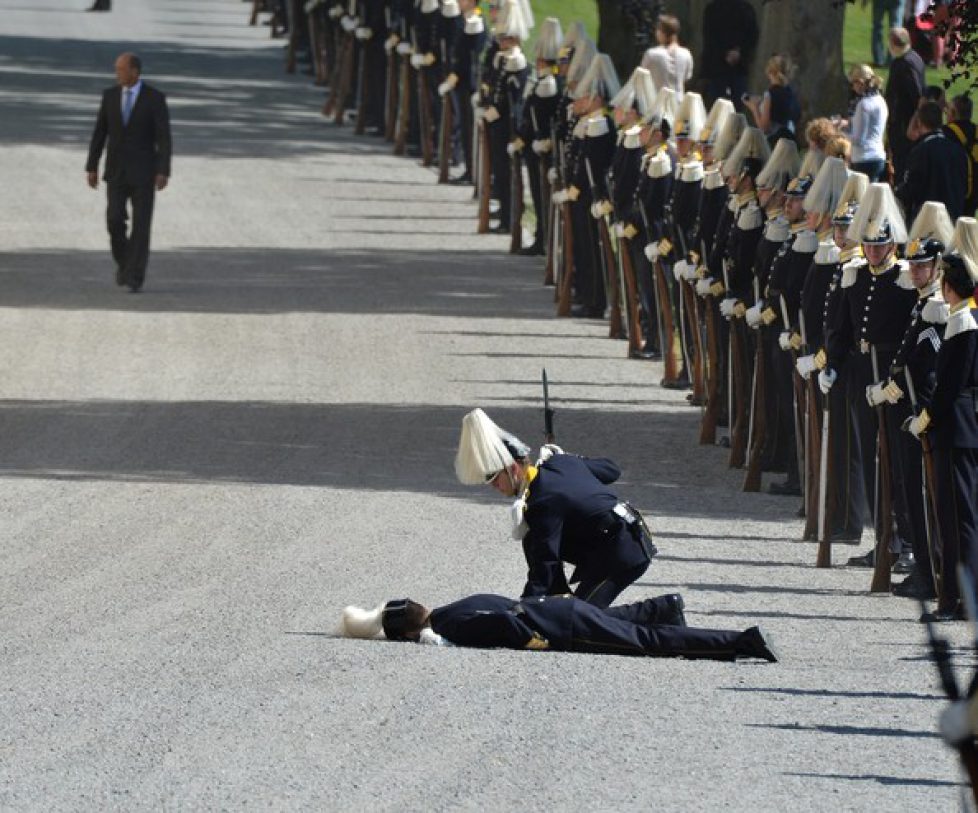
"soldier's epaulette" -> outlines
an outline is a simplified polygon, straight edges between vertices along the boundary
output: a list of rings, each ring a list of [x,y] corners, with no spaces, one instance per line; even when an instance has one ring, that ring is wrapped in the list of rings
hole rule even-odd
[[[843,264],[842,271],[842,277],[840,283],[841,288],[848,288],[855,284],[858,277],[859,270],[864,267],[868,267],[863,257],[855,257]]]
[[[818,248],[819,243],[817,235],[812,230],[802,230],[797,236],[792,246],[792,251],[801,254],[814,254]]]
[[[840,262],[841,252],[832,239],[820,242],[813,261],[816,265],[830,265],[834,266]]]

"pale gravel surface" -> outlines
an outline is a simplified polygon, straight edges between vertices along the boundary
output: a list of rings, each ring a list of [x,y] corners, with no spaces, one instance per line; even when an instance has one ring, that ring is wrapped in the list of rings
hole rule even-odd
[[[792,500],[743,493],[721,450],[695,446],[696,415],[678,394],[658,389],[659,365],[629,362],[597,323],[555,320],[538,262],[504,255],[505,238],[474,237],[474,211],[465,190],[436,186],[431,172],[320,120],[320,92],[281,71],[281,47],[245,24],[248,6],[238,0],[117,0],[112,15],[82,15],[87,0],[0,0],[0,546],[0,810],[264,808],[354,810],[952,810],[961,782],[953,758],[936,736],[939,690],[910,601],[867,595],[868,571],[813,569],[814,547],[791,542],[801,531]],[[694,625],[741,627],[760,621],[777,639],[785,659],[777,666],[458,650],[344,641],[330,637],[340,607],[405,595],[436,604],[476,590],[516,593],[524,578],[518,545],[507,541],[504,504],[454,483],[451,464],[460,416],[476,404],[530,441],[539,439],[538,375],[545,363],[553,383],[560,438],[572,451],[613,456],[626,472],[620,492],[648,510],[663,554],[626,600],[681,588]],[[100,89],[111,81],[111,59],[130,44],[145,56],[147,76],[170,94],[176,145],[173,186],[158,198],[148,289],[137,298],[115,289],[103,221],[104,198],[83,184],[84,152]],[[957,649],[962,674],[973,658]],[[951,631],[960,648],[968,630]]]

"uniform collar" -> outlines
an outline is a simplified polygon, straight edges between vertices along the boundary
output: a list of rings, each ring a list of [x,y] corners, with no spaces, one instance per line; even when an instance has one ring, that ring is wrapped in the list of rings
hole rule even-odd
[[[933,280],[923,288],[918,289],[918,295],[921,300],[927,299],[932,296],[940,290],[940,284],[939,280]]]
[[[897,264],[897,260],[894,253],[891,253],[882,266],[875,267],[870,264],[869,267],[870,272],[875,276],[883,274],[893,269]]]

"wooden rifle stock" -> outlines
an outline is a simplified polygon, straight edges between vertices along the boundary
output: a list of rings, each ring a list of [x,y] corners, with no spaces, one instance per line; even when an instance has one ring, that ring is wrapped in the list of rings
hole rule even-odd
[[[393,48],[388,56],[385,102],[384,131],[385,142],[392,143],[396,137],[398,104],[398,63],[399,57]]]
[[[398,114],[393,154],[402,156],[405,152],[407,140],[409,133],[412,98],[411,68],[409,55],[401,55]]]
[[[743,492],[760,492],[763,448],[766,440],[766,405],[765,400],[766,378],[763,329],[759,329],[757,334],[754,367],[751,418],[752,431],[748,453],[747,469],[743,486]]]
[[[492,170],[487,127],[484,121],[477,123],[479,130],[480,157],[478,187],[478,222],[477,233],[482,234],[487,233],[489,229],[490,213],[491,185]]]
[[[326,103],[323,110],[323,115],[327,117],[333,116],[335,124],[342,124],[345,101],[349,91],[352,80],[354,53],[354,35],[350,33],[343,38],[342,49],[338,58],[338,78]]]
[[[684,308],[689,325],[689,331],[692,336],[693,347],[691,348],[693,365],[691,376],[693,388],[691,403],[695,405],[702,405],[705,399],[704,372],[702,337],[700,331],[701,323],[697,301],[697,297],[692,283],[684,279],[679,281],[681,300],[681,304]],[[685,335],[680,340],[685,341]]]
[[[541,181],[541,185],[543,189],[544,210],[546,218],[545,230],[546,240],[545,250],[546,254],[545,261],[544,286],[554,285],[556,278],[555,266],[556,260],[554,248],[556,225],[557,219],[554,215],[552,197],[553,192],[549,178],[550,160],[542,154],[539,162]]]
[[[320,15],[315,10],[309,12],[307,16],[310,40],[310,49],[314,71],[314,84],[318,86],[326,85],[326,50],[324,46],[324,34]]]
[[[288,74],[294,74],[296,69],[296,58],[298,46],[298,21],[301,15],[302,9],[299,0],[289,0],[291,7],[292,14],[291,15],[292,23],[290,27],[286,50],[286,67],[285,69]]]
[[[675,324],[669,287],[665,271],[660,260],[656,258],[653,264],[656,292],[657,307],[661,333],[662,353],[664,368],[664,379],[670,383],[678,380],[679,374],[674,346],[675,336]]]
[[[570,204],[565,202],[560,205],[560,214],[562,221],[563,251],[563,263],[559,285],[559,295],[557,305],[557,317],[569,317],[571,313],[571,307],[574,271],[572,224]]]
[[[604,259],[604,267],[610,307],[609,332],[609,338],[618,339],[623,337],[624,333],[622,319],[621,301],[615,256],[611,241],[606,218],[603,216],[598,219],[598,226],[601,249]]]
[[[716,445],[716,431],[721,411],[720,356],[720,330],[718,322],[719,316],[718,305],[715,296],[709,295],[705,298],[706,345],[707,360],[706,377],[706,408],[702,416],[699,440],[700,445]]]
[[[431,166],[434,160],[433,155],[434,150],[432,141],[433,125],[433,119],[432,102],[427,80],[427,68],[423,67],[417,69],[417,83],[420,137],[422,158],[422,165],[426,167]]]
[[[641,333],[638,283],[630,252],[631,241],[623,236],[619,243],[619,248],[625,287],[625,300],[628,317],[628,346],[630,352],[638,352],[642,350],[644,342]]]
[[[876,497],[877,514],[875,523],[877,535],[874,562],[874,569],[870,588],[870,592],[889,592],[891,583],[890,569],[893,564],[890,549],[893,529],[892,510],[892,489],[890,459],[890,452],[886,430],[886,419],[885,408],[881,405],[876,407],[878,419],[878,441],[879,493]]]
[[[524,212],[524,195],[521,158],[519,152],[515,152],[509,156],[510,170],[510,240],[509,253],[518,254],[522,247],[522,220]]]
[[[450,91],[441,97],[442,107],[439,136],[438,163],[438,183],[448,183],[452,154],[452,138],[454,125],[453,106],[453,91]]]
[[[729,468],[741,468],[745,465],[750,421],[749,388],[750,370],[746,332],[747,328],[743,318],[733,316],[730,321],[730,360],[732,375],[733,400],[735,409],[735,416],[730,416],[731,426],[731,443],[728,464]]]
[[[814,374],[801,384],[805,394],[807,444],[805,457],[806,477],[805,509],[806,521],[802,539],[808,541],[818,540],[818,516],[820,496],[819,469],[821,438],[821,411],[818,407],[818,389]]]

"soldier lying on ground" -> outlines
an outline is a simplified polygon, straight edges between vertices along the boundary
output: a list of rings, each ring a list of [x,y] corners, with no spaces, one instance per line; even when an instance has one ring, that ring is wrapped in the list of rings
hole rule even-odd
[[[338,633],[345,638],[376,638],[432,644],[488,648],[529,649],[640,656],[666,656],[730,661],[754,657],[776,663],[778,658],[766,635],[757,626],[741,631],[696,629],[686,626],[681,595],[671,594],[605,610],[571,595],[528,597],[518,600],[490,594],[476,594],[432,610],[409,599],[390,601],[370,611],[351,606],[344,609]]]

